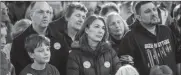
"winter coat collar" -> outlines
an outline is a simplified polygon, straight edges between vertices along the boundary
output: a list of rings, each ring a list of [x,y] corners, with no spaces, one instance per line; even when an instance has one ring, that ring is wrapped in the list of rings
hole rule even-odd
[[[32,25],[30,25],[25,32],[31,33],[34,34],[39,34],[34,30]],[[49,28],[47,28],[45,36],[52,36],[49,34],[51,34],[49,30]]]
[[[120,44],[121,40],[122,39],[118,40],[116,39],[112,36],[110,36],[110,43],[113,44]]]
[[[135,31],[146,35],[147,36],[151,37],[155,37],[159,35],[161,34],[158,34],[159,32],[159,25],[156,25],[156,35],[154,35],[142,26],[140,22],[137,20],[134,24],[133,31]]]
[[[71,46],[73,50],[77,50],[82,52],[86,55],[97,56],[102,54],[110,50],[112,50],[112,49],[108,43],[104,43],[100,44],[102,46],[100,46],[95,50],[94,50],[89,46],[87,44],[87,39],[82,39],[82,41],[74,41],[71,45]]]

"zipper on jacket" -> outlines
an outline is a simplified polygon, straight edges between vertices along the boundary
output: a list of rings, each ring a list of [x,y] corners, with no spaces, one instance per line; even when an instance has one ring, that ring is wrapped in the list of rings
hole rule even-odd
[[[98,67],[98,56],[94,56],[93,60],[94,60],[95,73],[97,75],[99,75],[97,65]]]

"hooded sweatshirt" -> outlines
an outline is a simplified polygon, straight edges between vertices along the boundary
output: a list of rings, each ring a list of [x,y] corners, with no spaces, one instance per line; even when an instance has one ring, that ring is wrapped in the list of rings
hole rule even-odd
[[[151,33],[141,25],[139,21],[136,21],[134,24],[135,27],[129,32],[126,35],[123,39],[120,45],[120,49],[118,55],[124,55],[128,54],[132,56],[134,59],[134,66],[137,68],[140,75],[149,75],[150,69],[156,65],[166,65],[171,68],[174,74],[172,75],[175,75],[176,71],[176,67],[175,52],[175,43],[174,36],[170,29],[166,26],[160,25],[156,25],[156,36]]]

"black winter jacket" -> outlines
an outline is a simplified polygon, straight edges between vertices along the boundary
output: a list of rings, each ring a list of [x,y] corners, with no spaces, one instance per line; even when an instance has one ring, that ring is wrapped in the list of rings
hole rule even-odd
[[[54,65],[57,68],[61,75],[67,75],[66,72],[66,66],[68,58],[69,52],[70,49],[71,51],[71,46],[72,40],[68,35],[66,31],[67,29],[67,22],[64,17],[62,17],[54,21],[49,24],[49,28],[52,35],[52,39],[53,38],[57,40],[51,42],[54,42],[50,44],[52,44],[51,50],[52,50],[51,54],[52,52],[52,60],[50,60],[50,64]],[[56,45],[53,45],[57,42],[61,44],[61,48],[57,50],[53,47]],[[57,54],[58,55],[53,55],[53,54]]]
[[[69,55],[69,57],[67,65],[67,75],[115,75],[115,73],[117,70],[121,65],[120,61],[119,63],[119,58],[117,56],[116,52],[110,47],[106,44],[104,45],[103,45],[101,49],[99,49],[95,50],[95,51],[90,48],[84,47],[86,46],[82,46],[78,48],[73,48],[72,52]]]
[[[126,34],[127,35],[123,38],[120,46],[119,55],[131,55],[134,59],[134,66],[137,68],[140,75],[149,75],[150,68],[151,68],[156,65],[165,65],[169,66],[172,70],[174,74],[172,75],[175,75],[176,71],[176,64],[175,55],[176,45],[174,36],[172,32],[169,28],[169,27],[162,25],[156,25],[156,36],[151,33],[143,27],[141,25],[139,21],[136,21],[134,24],[134,28],[132,28],[132,30]]]
[[[51,56],[50,61],[49,63],[54,66],[59,70],[61,75],[66,75],[61,72],[65,72],[64,73],[66,72],[66,68],[67,58],[69,53],[69,49],[66,44],[63,36],[57,36],[55,32],[51,28],[47,28],[47,33],[48,34],[44,35],[50,39],[51,51]],[[23,69],[24,68],[29,64],[33,63],[32,62],[26,51],[25,47],[24,49],[25,41],[26,37],[32,34],[38,34],[38,33],[34,31],[32,26],[29,26],[24,32],[13,40],[13,42],[11,50],[11,61],[13,65],[14,65],[16,70],[15,70],[17,75],[19,75],[19,74]]]

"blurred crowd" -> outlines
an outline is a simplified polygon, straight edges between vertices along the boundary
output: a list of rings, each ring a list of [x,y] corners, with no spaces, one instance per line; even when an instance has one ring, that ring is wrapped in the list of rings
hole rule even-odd
[[[3,1],[1,4],[0,22],[1,34],[1,52],[1,60],[0,71],[1,75],[181,75],[181,55],[181,1],[76,1],[49,1],[45,2],[25,1]]]

